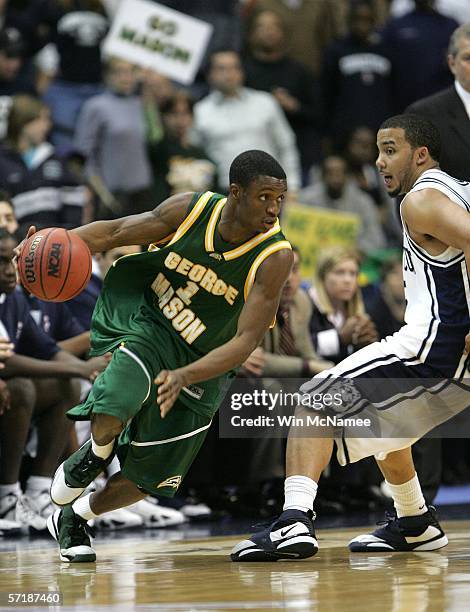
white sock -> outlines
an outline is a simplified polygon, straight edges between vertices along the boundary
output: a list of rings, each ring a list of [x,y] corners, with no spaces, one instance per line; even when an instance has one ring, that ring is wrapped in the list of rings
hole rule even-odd
[[[113,450],[114,444],[114,439],[106,445],[98,445],[91,435],[92,448],[92,452],[96,455],[95,456],[99,457],[103,459],[107,459],[111,454]]]
[[[9,484],[0,484],[0,497],[6,496],[7,495],[11,493],[13,493],[19,496],[22,493],[19,482],[15,482],[17,483]]]
[[[313,509],[313,503],[317,493],[318,485],[309,477],[298,475],[286,477],[284,486],[285,490],[285,500],[283,510],[296,509],[306,512]]]
[[[398,517],[407,516],[416,516],[426,513],[428,509],[421,490],[421,487],[416,472],[415,475],[412,479],[405,483],[398,485],[390,484],[387,480],[386,483],[390,490]]]
[[[48,492],[50,488],[52,483],[52,477],[36,476],[29,476],[29,477],[26,483],[26,494],[34,497],[45,491]]]
[[[88,521],[92,519],[97,518],[98,515],[94,513],[91,509],[90,504],[90,500],[92,493],[78,499],[72,504],[72,508],[77,515]]]

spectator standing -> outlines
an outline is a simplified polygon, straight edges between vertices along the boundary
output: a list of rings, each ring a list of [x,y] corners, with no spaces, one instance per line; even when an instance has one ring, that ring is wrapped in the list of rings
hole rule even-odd
[[[136,92],[139,76],[136,66],[124,60],[111,57],[106,66],[107,90],[101,94],[93,97],[85,103],[80,114],[75,134],[75,146],[86,158],[85,173],[92,182],[98,180],[111,193],[118,205],[115,211],[98,211],[98,217],[121,216],[143,212],[152,206],[151,190],[152,176],[146,148],[146,133],[142,100]]]
[[[470,165],[469,161],[470,153],[470,22],[456,29],[451,36],[447,58],[450,70],[455,78],[454,84],[432,96],[419,100],[407,108],[407,112],[411,112],[426,117],[438,128],[442,144],[440,160],[440,168],[444,171],[461,180],[470,180]]]
[[[375,28],[376,24],[372,7],[368,0],[360,0],[352,3],[349,16],[349,31],[346,36],[331,43],[326,49],[322,69],[322,79],[324,103],[325,129],[336,145],[344,142],[347,132],[358,126],[367,126],[375,132],[384,119],[390,116],[392,108],[391,99],[391,63],[387,54],[387,50]]]
[[[49,20],[53,30],[52,37],[58,56],[57,75],[45,92],[44,99],[51,110],[53,125],[51,141],[61,152],[67,150],[72,144],[75,126],[81,107],[86,100],[103,91],[102,78],[101,44],[108,30],[109,23],[101,0],[57,0],[50,4]]]
[[[49,110],[42,101],[27,95],[14,96],[8,119],[7,139],[4,145],[0,147],[0,183],[11,194],[17,220],[23,229],[32,224],[42,228],[50,226],[73,227],[81,224],[83,212],[89,196],[89,192],[68,169],[66,165],[56,154],[52,145],[46,141],[50,126]]]
[[[346,160],[339,156],[329,156],[323,162],[321,179],[301,190],[298,197],[300,202],[314,206],[342,212],[352,213],[358,216],[359,220],[358,245],[362,252],[367,253],[386,246],[386,241],[377,207],[371,197],[362,191],[350,177]]]
[[[24,41],[19,31],[11,26],[0,30],[0,140],[6,136],[8,115],[12,101],[12,96],[16,94],[23,93],[34,95],[36,92],[34,82],[29,73],[25,74],[23,70],[24,64]]]
[[[291,194],[299,189],[301,182],[299,157],[295,141],[295,136],[289,125],[279,104],[271,94],[243,87],[244,76],[239,55],[233,50],[215,52],[211,57],[209,76],[212,92],[195,105],[195,120],[194,125],[196,142],[202,145],[217,165],[219,186],[224,192],[228,187],[229,168],[232,159],[244,150],[260,149],[274,156],[285,169]]]
[[[459,24],[453,19],[445,16],[434,9],[434,0],[414,0],[415,8],[401,17],[390,19],[384,28],[382,34],[384,43],[392,61],[394,112],[402,112],[410,104],[423,97],[428,96],[450,85],[451,81],[445,61],[445,55],[451,34]]]
[[[149,143],[149,157],[153,172],[154,180],[153,196],[155,203],[161,202],[175,193],[189,191],[203,192],[214,188],[216,179],[216,167],[203,148],[193,145],[190,141],[190,133],[193,123],[193,99],[185,92],[180,90],[162,104],[160,110],[164,127],[164,137],[155,143]]]
[[[304,64],[314,75],[319,76],[323,51],[332,39],[339,34],[341,29],[340,14],[337,3],[331,0],[255,0],[254,11],[268,10],[277,12],[286,24],[289,34],[288,38],[289,42],[287,52],[290,57]]]
[[[321,111],[320,83],[309,70],[301,63],[288,57],[286,52],[287,42],[287,32],[286,27],[280,16],[272,11],[260,11],[251,22],[247,38],[247,50],[243,57],[243,64],[247,87],[261,90],[271,93],[281,106],[295,134],[300,155],[303,173],[320,160],[320,136],[319,132]]]

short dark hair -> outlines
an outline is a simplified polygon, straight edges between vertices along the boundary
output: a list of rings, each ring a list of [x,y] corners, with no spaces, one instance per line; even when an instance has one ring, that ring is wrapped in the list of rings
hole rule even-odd
[[[413,149],[424,146],[428,149],[430,155],[435,161],[439,161],[441,150],[441,144],[439,132],[435,125],[427,119],[419,115],[409,113],[394,116],[384,121],[380,127],[379,130],[394,128],[400,128],[404,130],[406,139]]]
[[[267,176],[282,180],[286,180],[286,175],[283,169],[277,160],[269,154],[261,150],[248,150],[238,155],[232,162],[229,173],[229,180],[230,184],[235,183],[245,188],[254,180],[261,176]]]

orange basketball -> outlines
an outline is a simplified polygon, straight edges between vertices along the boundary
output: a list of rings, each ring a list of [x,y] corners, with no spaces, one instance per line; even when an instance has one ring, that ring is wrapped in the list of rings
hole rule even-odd
[[[71,299],[81,292],[90,278],[92,267],[92,258],[89,248],[79,236],[62,228],[48,228],[37,232],[27,239],[18,260],[18,269],[21,282],[28,291],[37,297],[46,301],[61,302]]]

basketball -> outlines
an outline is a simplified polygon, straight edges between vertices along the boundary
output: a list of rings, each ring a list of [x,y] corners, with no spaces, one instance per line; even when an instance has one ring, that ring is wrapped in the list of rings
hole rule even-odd
[[[43,300],[55,302],[63,302],[71,299],[79,294],[90,279],[92,267],[92,258],[89,248],[79,236],[62,228],[48,228],[37,232],[27,239],[18,260],[18,269],[21,283],[30,293]]]

